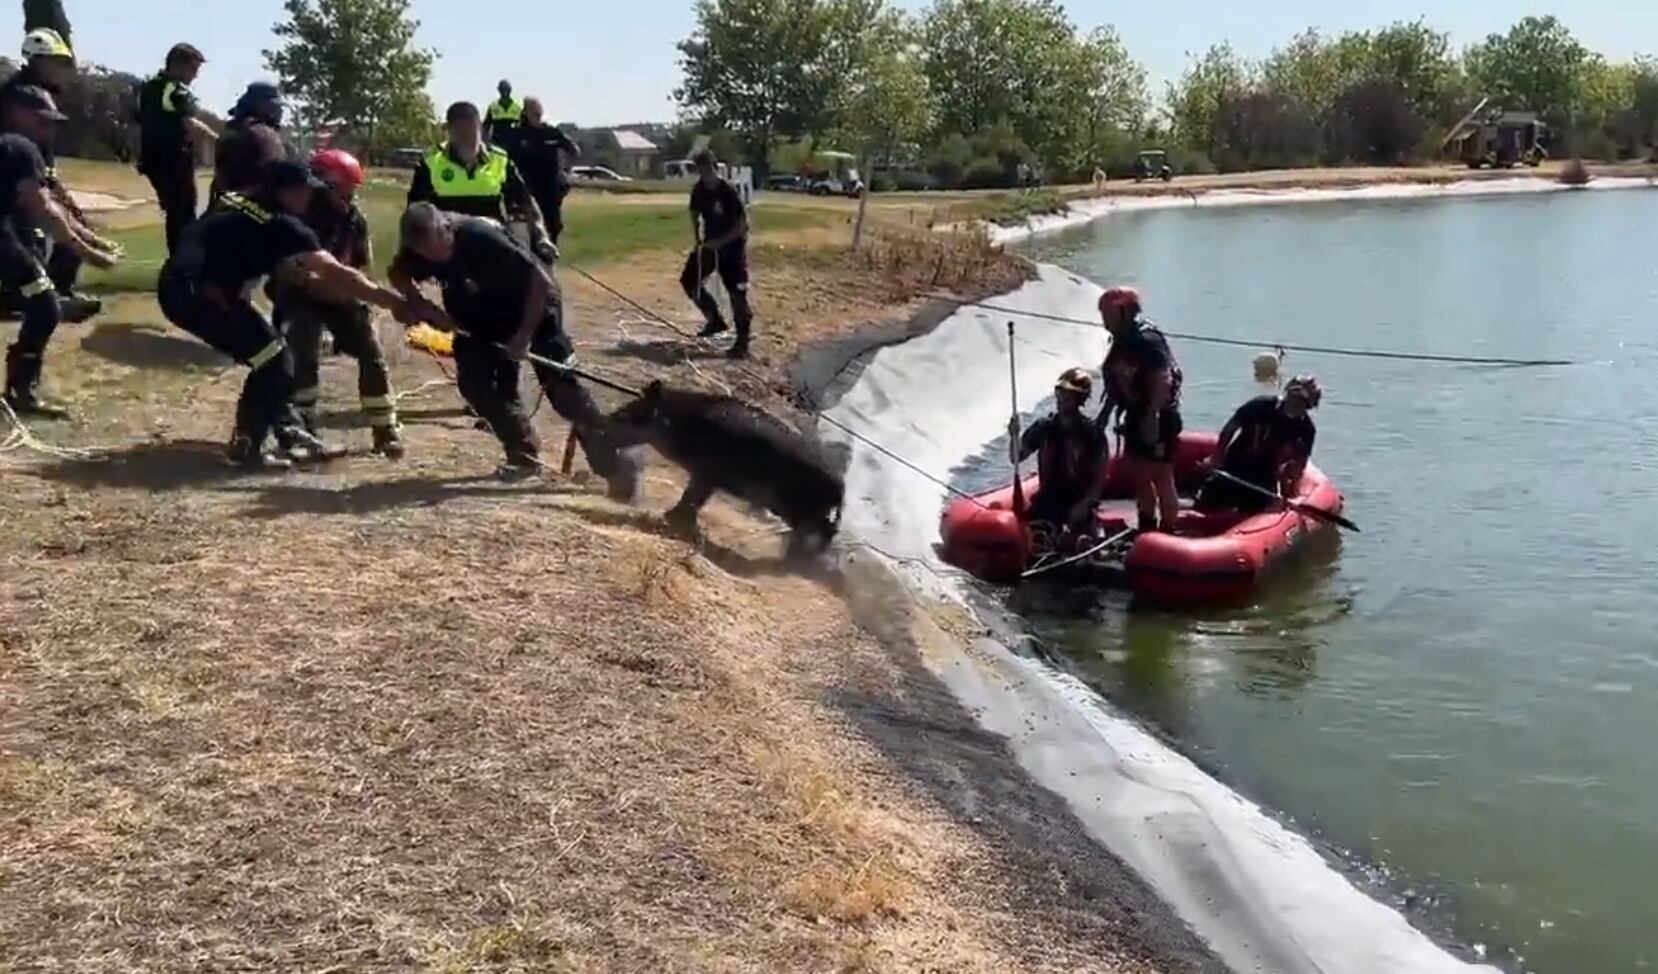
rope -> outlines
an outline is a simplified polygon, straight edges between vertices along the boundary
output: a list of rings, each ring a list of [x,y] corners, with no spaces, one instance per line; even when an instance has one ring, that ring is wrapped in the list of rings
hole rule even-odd
[[[1270,347],[1305,353],[1353,357],[1468,365],[1511,367],[1547,367],[1581,365],[1579,361],[1555,359],[1516,359],[1492,357],[1463,356],[1291,344],[1272,340],[1257,341],[1191,334],[1160,329],[1168,337],[1198,343],[1253,348]],[[987,302],[961,299],[934,293],[929,298],[962,307],[975,307],[993,312],[1098,329],[1103,326],[1097,321],[1017,309]]]
[[[60,460],[89,460],[98,458],[105,451],[94,448],[81,448],[59,447],[41,440],[33,434],[18,416],[9,403],[0,397],[0,407],[12,429],[0,442],[0,454],[16,452],[27,449]]]

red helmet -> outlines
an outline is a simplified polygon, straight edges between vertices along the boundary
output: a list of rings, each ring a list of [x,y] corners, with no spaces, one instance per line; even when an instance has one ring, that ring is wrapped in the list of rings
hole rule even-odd
[[[327,149],[315,153],[311,160],[311,167],[314,173],[330,181],[339,183],[354,189],[360,187],[364,181],[363,166],[351,153],[337,149]]]
[[[1139,293],[1134,287],[1121,285],[1109,288],[1102,295],[1099,301],[1099,309],[1102,316],[1113,310],[1123,310],[1138,311],[1141,306],[1141,298]]]

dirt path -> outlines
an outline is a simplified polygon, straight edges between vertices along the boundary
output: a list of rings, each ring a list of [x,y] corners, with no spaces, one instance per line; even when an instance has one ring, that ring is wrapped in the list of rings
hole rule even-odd
[[[60,452],[0,452],[0,849],[0,971],[153,970],[1215,972],[1216,964],[1123,867],[1087,841],[1059,803],[1040,794],[918,665],[920,644],[940,631],[901,600],[847,603],[839,574],[807,579],[781,572],[774,525],[716,501],[701,551],[667,536],[658,515],[678,493],[678,472],[653,467],[642,508],[616,506],[583,474],[533,487],[502,487],[490,479],[497,448],[464,415],[439,363],[397,346],[396,376],[412,454],[401,465],[356,455],[319,472],[252,478],[217,462],[240,372],[157,321],[149,298],[132,297],[58,339],[48,375],[83,411],[77,424],[34,430]],[[643,322],[635,310],[564,269],[582,359],[617,376],[725,384],[784,410],[794,346],[909,313],[923,286],[1005,282],[1009,263],[955,264],[916,243],[888,241],[871,257],[758,248],[759,361],[746,371]],[[673,254],[593,270],[642,305],[683,321]],[[337,436],[364,447],[348,362],[325,366],[327,416]],[[537,420],[549,444],[562,445],[565,428],[544,408]]]

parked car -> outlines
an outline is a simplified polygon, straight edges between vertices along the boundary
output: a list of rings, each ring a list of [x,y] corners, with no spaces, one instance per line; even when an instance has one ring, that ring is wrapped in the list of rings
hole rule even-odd
[[[808,180],[800,174],[778,174],[770,177],[766,180],[765,189],[773,191],[796,192],[804,192],[808,190]]]
[[[690,159],[670,161],[664,164],[664,179],[679,181],[691,181],[697,178],[696,164]],[[716,172],[722,178],[730,178],[730,171],[728,165],[724,162],[716,162]]]
[[[573,179],[594,182],[631,182],[632,178],[618,173],[604,166],[589,165],[573,166],[569,171]]]

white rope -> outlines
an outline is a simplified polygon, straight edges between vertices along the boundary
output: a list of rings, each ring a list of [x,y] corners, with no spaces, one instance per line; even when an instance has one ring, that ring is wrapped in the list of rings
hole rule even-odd
[[[85,460],[96,459],[108,451],[103,448],[81,448],[63,447],[48,443],[38,438],[21,420],[8,402],[0,398],[0,408],[13,428],[0,443],[0,454],[11,453],[28,450],[61,460]]]

